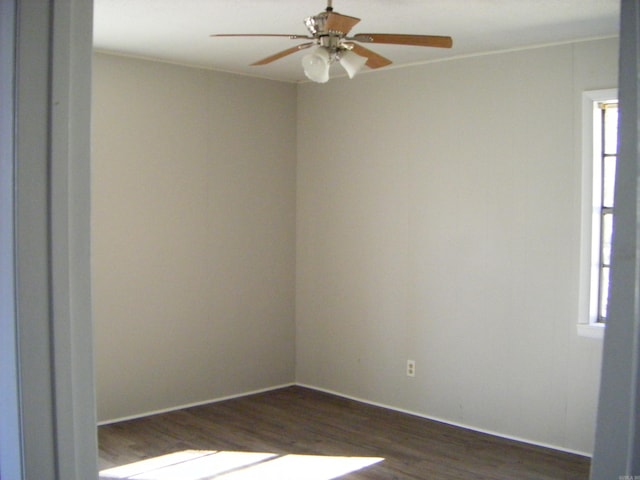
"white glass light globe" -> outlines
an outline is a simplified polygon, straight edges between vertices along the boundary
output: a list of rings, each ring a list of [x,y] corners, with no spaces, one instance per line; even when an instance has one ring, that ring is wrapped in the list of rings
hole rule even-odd
[[[330,61],[329,54],[326,48],[322,47],[319,47],[311,53],[304,56],[302,60],[302,65],[306,76],[312,81],[320,83],[326,83],[329,79],[329,75]]]
[[[345,70],[351,80],[356,74],[357,74],[367,61],[367,58],[356,54],[351,51],[344,51],[341,56],[339,61],[341,65]]]

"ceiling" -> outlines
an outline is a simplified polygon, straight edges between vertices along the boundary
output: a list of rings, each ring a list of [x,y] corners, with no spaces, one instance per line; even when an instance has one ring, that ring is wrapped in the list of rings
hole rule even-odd
[[[327,0],[94,0],[94,45],[97,50],[291,82],[306,81],[300,64],[303,53],[299,52],[264,66],[248,66],[253,62],[306,41],[281,37],[259,38],[210,38],[213,33],[253,33],[308,34],[302,20],[324,10]],[[350,33],[394,33],[453,36],[453,49],[389,45],[365,45],[393,61],[392,65],[381,70],[413,64],[478,54],[595,38],[617,36],[619,31],[619,0],[333,0],[334,11],[362,19]],[[343,75],[341,71],[332,71],[332,76]]]

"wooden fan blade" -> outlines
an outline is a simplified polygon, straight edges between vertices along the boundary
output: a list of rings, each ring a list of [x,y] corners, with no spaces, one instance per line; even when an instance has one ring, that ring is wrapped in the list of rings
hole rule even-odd
[[[326,30],[330,32],[339,32],[346,35],[356,24],[360,22],[359,18],[344,15],[334,12],[328,12],[326,21],[325,26]]]
[[[294,53],[300,50],[308,48],[315,44],[313,42],[310,42],[302,44],[296,46],[277,53],[258,61],[251,64],[251,66],[255,66],[264,65],[270,63],[290,54]]]
[[[352,51],[358,55],[368,58],[366,64],[369,67],[374,69],[386,66],[392,63],[390,60],[362,46],[357,44],[352,44]]]
[[[428,47],[451,48],[453,43],[451,37],[445,36],[417,35],[401,34],[362,33],[364,34],[358,34],[349,39],[367,43],[396,44],[401,45],[424,46]]]
[[[288,34],[213,34],[209,37],[286,37],[292,39],[311,39],[314,38],[306,35]]]

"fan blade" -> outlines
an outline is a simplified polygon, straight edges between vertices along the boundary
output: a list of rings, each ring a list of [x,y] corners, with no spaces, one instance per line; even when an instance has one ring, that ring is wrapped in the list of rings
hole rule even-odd
[[[213,34],[209,37],[286,37],[292,39],[311,39],[314,38],[306,35],[290,34]]]
[[[326,21],[325,26],[326,30],[330,32],[339,32],[346,35],[356,24],[360,22],[359,18],[352,17],[340,14],[336,12],[328,12]]]
[[[310,42],[302,44],[296,46],[277,53],[258,61],[251,64],[251,66],[255,66],[264,65],[270,63],[290,54],[294,53],[300,50],[308,48],[314,45],[314,42]]]
[[[366,65],[373,69],[383,67],[388,65],[392,63],[391,61],[384,57],[362,46],[357,44],[352,44],[352,51],[358,55],[368,58],[367,59]]]
[[[348,40],[354,40],[365,43],[370,43],[393,44],[445,48],[452,48],[452,37],[444,36],[393,34],[364,33],[362,34],[357,34]]]

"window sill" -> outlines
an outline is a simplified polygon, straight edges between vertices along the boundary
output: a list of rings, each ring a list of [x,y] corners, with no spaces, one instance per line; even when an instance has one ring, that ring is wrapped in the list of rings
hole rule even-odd
[[[578,336],[599,339],[604,339],[605,324],[577,324],[577,330]]]

